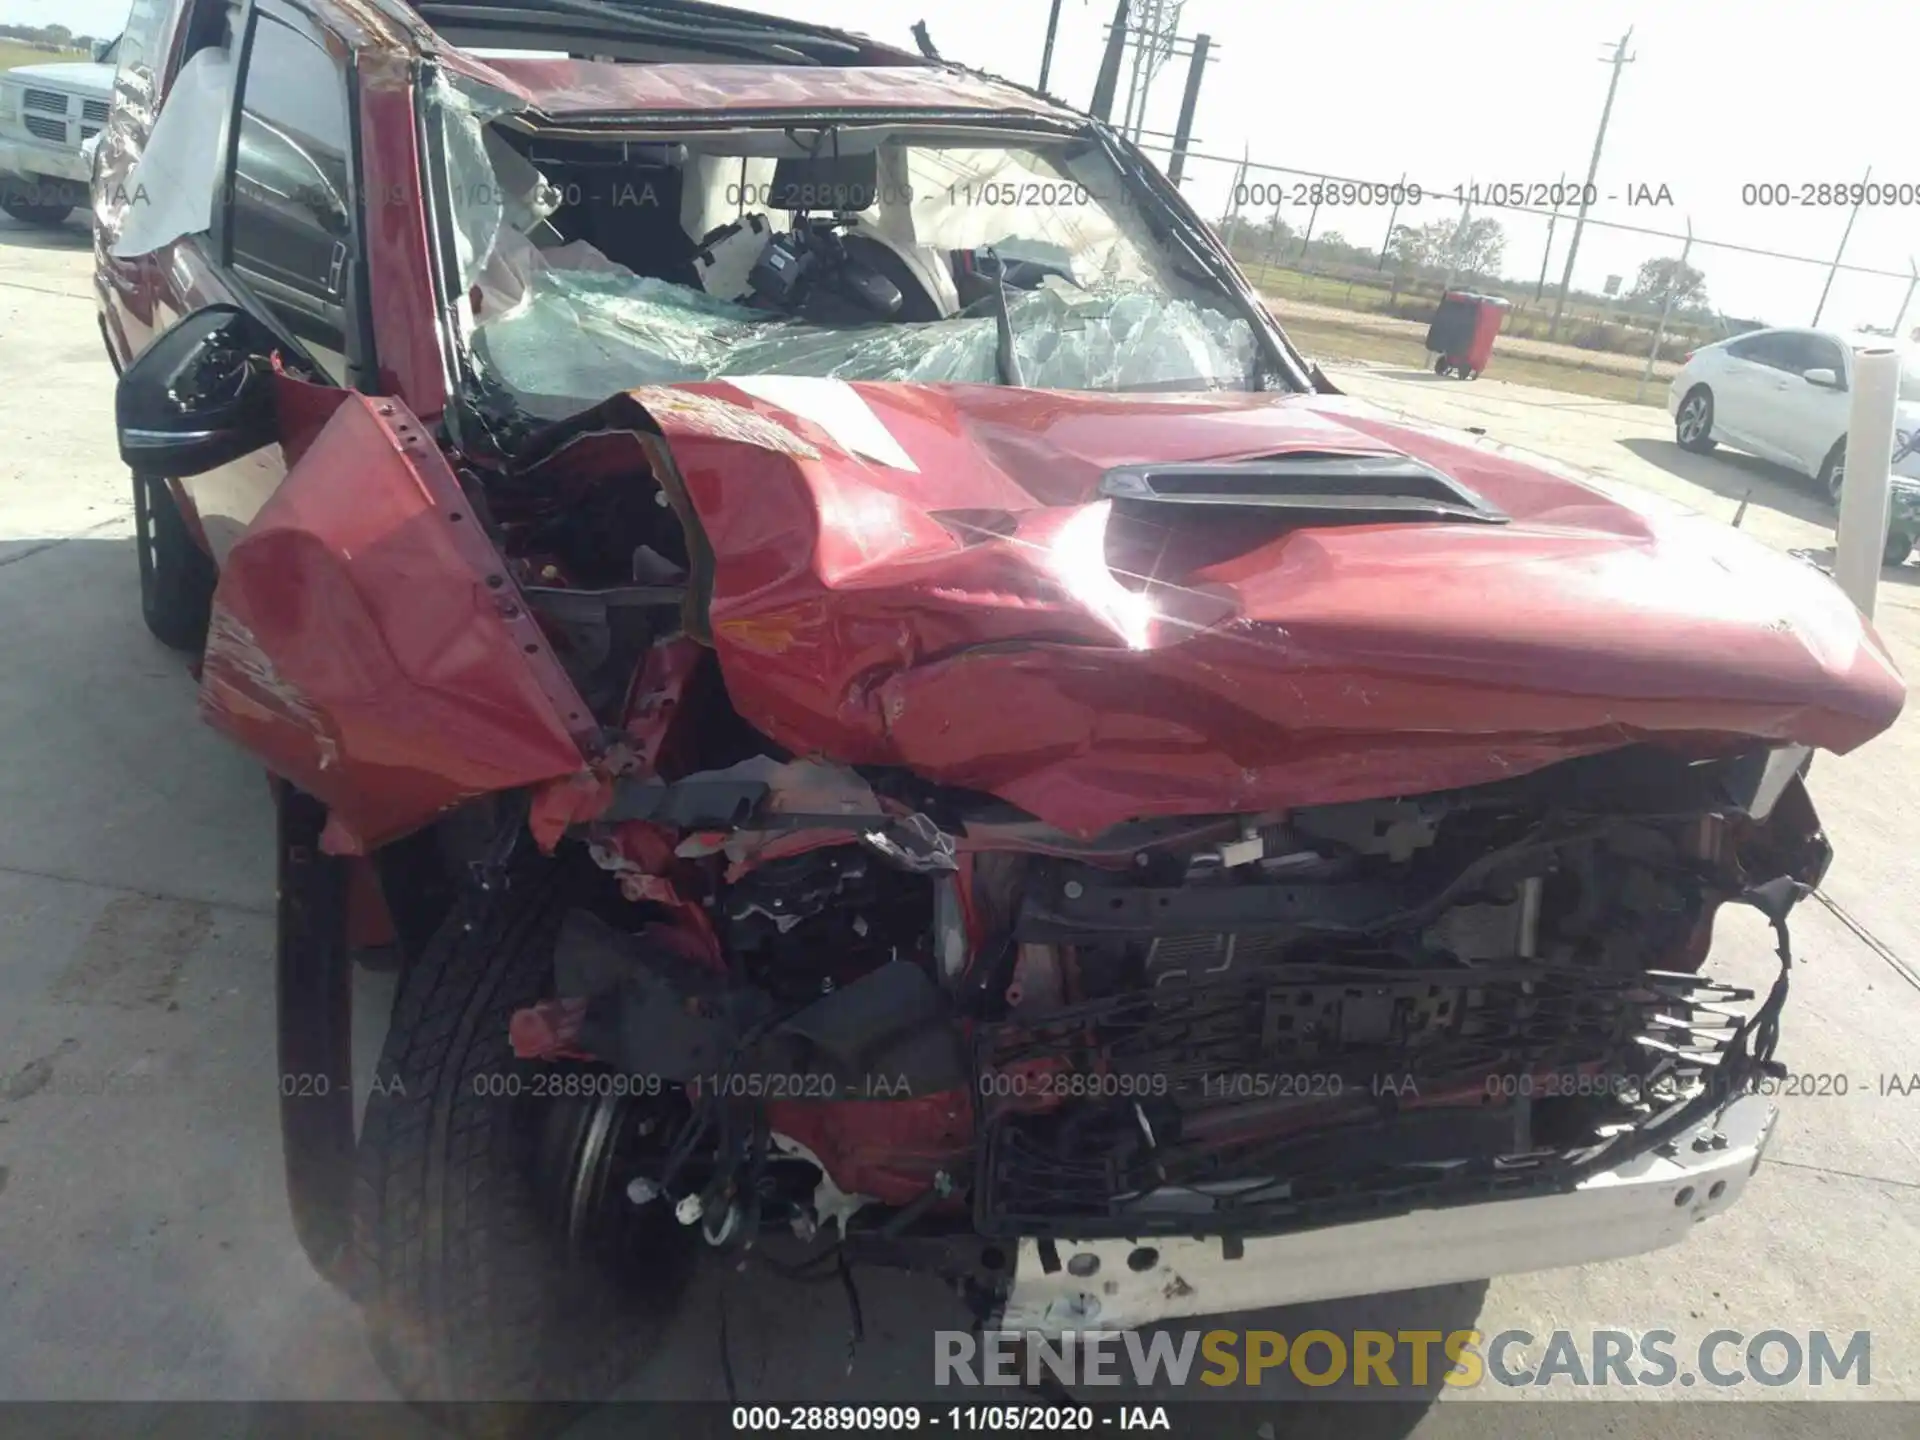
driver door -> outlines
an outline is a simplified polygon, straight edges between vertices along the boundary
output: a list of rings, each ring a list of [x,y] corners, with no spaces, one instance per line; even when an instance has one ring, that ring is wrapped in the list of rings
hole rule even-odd
[[[365,338],[348,302],[350,259],[356,252],[356,208],[351,199],[352,148],[347,63],[327,48],[327,34],[310,19],[287,7],[262,2],[253,8],[233,116],[232,166],[212,233],[177,246],[176,273],[188,281],[166,299],[179,308],[169,324],[201,305],[236,298],[272,322],[327,379],[345,386],[356,380],[350,357],[365,350]],[[182,482],[209,548],[221,565],[286,474],[286,463],[277,447],[270,447]]]

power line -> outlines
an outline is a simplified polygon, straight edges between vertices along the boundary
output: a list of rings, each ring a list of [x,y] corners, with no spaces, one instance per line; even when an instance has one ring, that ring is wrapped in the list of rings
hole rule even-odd
[[[1394,182],[1373,177],[1350,176],[1315,169],[1252,161],[1248,156],[1241,157],[1198,151],[1189,153],[1187,159],[1235,166],[1241,184],[1249,173],[1260,172],[1307,177],[1340,183],[1375,187],[1387,192]],[[1779,251],[1733,242],[1694,238],[1695,245],[1737,253],[1827,267],[1833,263],[1827,259]],[[1675,232],[1618,221],[1594,218],[1588,222],[1598,227],[1624,233],[1679,241],[1689,238],[1686,232]],[[1480,207],[1550,219],[1558,212],[1552,209],[1511,202],[1500,202],[1482,195],[1475,198]],[[1842,272],[1908,281],[1909,274],[1870,266],[1842,263],[1836,268]],[[1417,186],[1425,196],[1463,198],[1469,191],[1463,186],[1454,190],[1421,184],[1417,179],[1409,181],[1403,173],[1401,182],[1411,189]],[[1165,151],[1171,148],[1165,143],[1147,142],[1141,148],[1150,151]]]
[[[1861,188],[1860,197],[1854,203],[1825,283],[1811,323],[1814,327],[1818,327],[1835,275],[1843,259],[1845,250],[1866,192],[1866,184],[1871,179],[1872,167],[1868,166]],[[1904,319],[1904,305],[1901,319]]]

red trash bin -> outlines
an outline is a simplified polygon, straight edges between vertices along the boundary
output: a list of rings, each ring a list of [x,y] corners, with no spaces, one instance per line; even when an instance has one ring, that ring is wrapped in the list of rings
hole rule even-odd
[[[1426,349],[1435,356],[1434,372],[1442,376],[1451,372],[1464,379],[1476,379],[1485,369],[1509,302],[1503,298],[1461,291],[1448,291],[1443,296],[1427,336]]]

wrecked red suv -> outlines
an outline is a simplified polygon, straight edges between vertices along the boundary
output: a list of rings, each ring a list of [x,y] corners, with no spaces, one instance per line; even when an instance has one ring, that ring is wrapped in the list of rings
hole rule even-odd
[[[991,1325],[1046,1333],[1436,1283],[1623,1255],[1670,1243],[1741,1195],[1773,1124],[1763,1095],[1786,992],[1787,916],[1830,859],[1802,780],[1811,748],[1850,751],[1893,722],[1904,691],[1877,639],[1825,577],[1707,521],[1644,513],[1553,471],[1343,399],[1298,355],[1182,194],[1112,129],[1015,85],[817,27],[689,3],[180,1],[134,14],[95,183],[99,296],[138,507],[142,607],[156,636],[199,655],[203,714],[271,771],[278,803],[280,1039],[286,1172],[301,1241],[363,1304],[387,1370],[410,1397],[592,1395],[616,1377],[707,1249],[818,1274],[871,1263],[936,1271]],[[346,1004],[355,945],[387,940],[405,955],[390,1032],[356,1136]],[[1778,933],[1781,977],[1753,991],[1710,976],[1713,922],[1729,901],[1757,906]]]

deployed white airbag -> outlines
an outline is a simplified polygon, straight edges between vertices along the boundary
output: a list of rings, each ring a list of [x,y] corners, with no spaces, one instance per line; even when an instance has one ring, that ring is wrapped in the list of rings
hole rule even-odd
[[[637,275],[582,244],[542,252],[507,231],[483,282],[490,297],[474,336],[477,356],[531,413],[559,419],[631,386],[750,375],[828,376],[854,380],[997,383],[996,326],[991,316],[958,317],[929,323],[829,327],[717,299],[695,289]],[[1083,292],[1052,280],[1041,289],[1009,295],[1024,381],[1038,388],[1106,390],[1239,380],[1252,366],[1255,344],[1248,324],[1201,306],[1121,284]]]
[[[124,223],[110,253],[121,259],[149,254],[183,236],[204,232],[211,226],[226,148],[224,140],[231,104],[233,68],[227,49],[208,47],[188,58],[172,85],[142,153],[124,184],[127,203]]]

